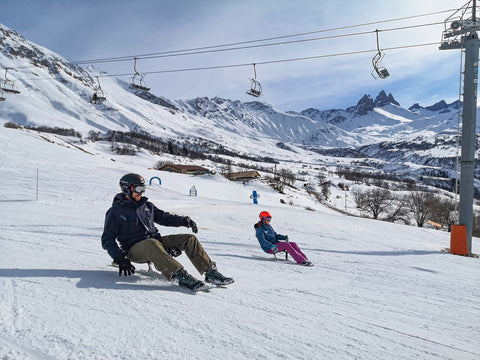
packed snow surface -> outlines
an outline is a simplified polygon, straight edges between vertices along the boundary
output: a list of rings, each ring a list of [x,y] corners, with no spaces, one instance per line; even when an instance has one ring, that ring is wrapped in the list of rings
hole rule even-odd
[[[282,196],[257,181],[246,185],[230,182],[218,175],[197,177],[152,171],[152,158],[142,153],[133,157],[112,155],[98,143],[71,145],[57,136],[1,127],[0,132],[0,313],[0,360],[49,359],[275,359],[480,359],[480,291],[478,286],[480,263],[478,259],[451,255],[440,250],[449,246],[449,233],[341,215],[303,198],[296,198],[292,205],[279,203]],[[136,172],[148,179],[156,175],[162,180],[149,186],[146,194],[160,209],[194,218],[199,227],[198,237],[223,274],[235,277],[235,283],[225,288],[214,288],[208,293],[190,293],[166,281],[138,275],[120,277],[100,243],[105,213],[118,189],[118,179],[127,172]],[[253,226],[261,210],[267,210],[273,215],[272,226],[297,243],[316,266],[309,268],[283,261],[274,261],[272,256],[262,252],[255,238]],[[186,228],[158,227],[162,234],[191,232]],[[179,259],[190,273],[203,279],[183,254]],[[254,205],[249,197],[254,189],[260,193],[259,205]],[[189,196],[188,191],[195,184],[199,196]],[[478,252],[478,239],[474,239],[473,250]],[[38,168],[38,200],[36,188]]]

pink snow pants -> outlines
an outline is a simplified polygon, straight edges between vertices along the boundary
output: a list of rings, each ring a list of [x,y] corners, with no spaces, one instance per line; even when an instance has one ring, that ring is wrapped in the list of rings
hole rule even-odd
[[[275,244],[278,248],[279,252],[283,251],[287,251],[289,255],[291,255],[298,264],[300,264],[307,260],[308,260],[305,254],[303,254],[303,253],[295,242],[280,242]],[[272,250],[267,251],[272,254],[273,254]]]

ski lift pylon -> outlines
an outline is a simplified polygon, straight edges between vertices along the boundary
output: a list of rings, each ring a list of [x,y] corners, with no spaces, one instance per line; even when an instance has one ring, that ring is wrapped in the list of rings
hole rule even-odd
[[[377,52],[372,59],[372,64],[374,69],[371,74],[375,79],[379,78],[381,79],[385,79],[390,76],[389,72],[388,71],[385,67],[379,66],[380,60],[381,62],[385,54],[380,50],[379,45],[379,30],[377,29],[374,31],[376,32]]]
[[[252,64],[254,69],[254,78],[249,80],[251,80],[251,89],[245,92],[250,95],[255,97],[259,97],[262,93],[262,88],[260,82],[259,83],[256,79],[256,63]]]
[[[151,88],[145,87],[143,81],[144,75],[138,72],[136,66],[137,59],[138,58],[134,57],[134,70],[135,74],[132,76],[131,80],[131,84],[130,84],[133,88],[142,90],[147,91],[151,90],[149,89]],[[138,83],[135,82],[136,78],[138,78]]]
[[[8,79],[7,74],[8,70],[12,70],[14,68],[7,68],[9,67],[5,68],[5,81],[4,79],[3,84],[1,87],[2,90],[7,92],[16,94],[20,94],[20,91],[15,89],[14,86],[14,81]],[[11,83],[10,87],[8,87],[8,84]]]

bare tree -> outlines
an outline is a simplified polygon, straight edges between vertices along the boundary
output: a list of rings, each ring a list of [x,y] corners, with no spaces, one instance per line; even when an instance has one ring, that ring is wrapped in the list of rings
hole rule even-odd
[[[284,185],[282,181],[281,182],[279,177],[266,177],[267,180],[270,186],[275,190],[283,194],[284,192]]]
[[[479,212],[475,212],[473,215],[472,231],[472,235],[476,237],[480,237],[480,214]]]
[[[364,192],[356,191],[353,193],[356,204],[358,209],[367,213],[371,214],[374,219],[378,219],[379,215],[387,210],[391,205],[394,199],[390,191],[383,189],[376,188]]]
[[[435,203],[432,210],[431,216],[431,220],[440,223],[444,228],[450,229],[451,225],[456,223],[455,202],[450,199],[443,199]]]
[[[221,174],[228,179],[229,179],[233,171],[232,164],[231,160],[227,159],[226,163],[225,161],[225,165],[222,169],[222,170]]]
[[[87,138],[94,142],[102,139],[101,134],[100,132],[96,132],[92,130],[91,129],[88,133],[88,134]]]
[[[281,169],[278,173],[278,174],[283,185],[293,185],[296,179],[295,174],[291,171],[287,169]]]
[[[392,210],[388,212],[387,217],[386,215],[385,220],[390,222],[401,221],[406,224],[409,224],[408,217],[409,211],[406,200],[404,197],[395,197],[394,201],[392,204],[391,208]]]
[[[328,200],[330,193],[330,188],[331,184],[330,181],[327,181],[322,184],[321,185],[321,190],[322,194],[325,198],[325,200]]]
[[[319,171],[317,175],[318,182],[318,186],[319,185],[321,186],[326,180],[326,176],[323,171]]]
[[[438,203],[440,201],[439,197],[432,193],[416,191],[411,193],[407,197],[407,203],[410,209],[413,213],[414,217],[418,227],[423,227],[425,223],[432,214],[435,207]]]

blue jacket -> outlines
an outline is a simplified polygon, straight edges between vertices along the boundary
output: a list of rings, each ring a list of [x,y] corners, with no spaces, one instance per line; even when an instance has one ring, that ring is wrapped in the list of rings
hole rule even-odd
[[[266,225],[261,222],[257,222],[254,226],[256,233],[256,237],[263,251],[268,253],[272,246],[276,244],[281,240],[286,240],[287,236],[276,233],[271,225]]]
[[[113,259],[122,252],[126,255],[131,247],[137,243],[148,238],[156,238],[160,240],[161,236],[156,227],[155,223],[166,226],[188,226],[189,217],[170,214],[159,209],[144,196],[138,203],[132,199],[127,199],[123,193],[119,193],[114,198],[112,206],[106,213],[104,229],[101,239],[102,246]]]

